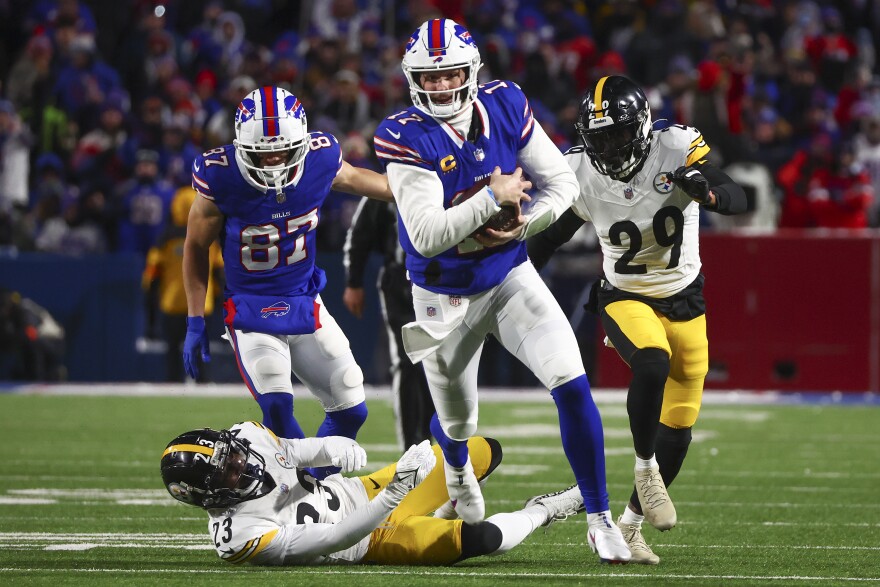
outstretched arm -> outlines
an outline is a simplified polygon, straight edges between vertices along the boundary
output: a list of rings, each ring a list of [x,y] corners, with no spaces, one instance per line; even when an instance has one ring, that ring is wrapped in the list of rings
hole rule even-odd
[[[332,183],[332,189],[387,202],[393,202],[393,196],[389,187],[387,177],[372,170],[353,166],[343,160],[339,171]]]
[[[541,232],[531,237],[527,241],[528,255],[537,270],[541,270],[547,263],[558,248],[570,240],[577,231],[586,221],[577,216],[571,208],[561,215],[557,221]]]

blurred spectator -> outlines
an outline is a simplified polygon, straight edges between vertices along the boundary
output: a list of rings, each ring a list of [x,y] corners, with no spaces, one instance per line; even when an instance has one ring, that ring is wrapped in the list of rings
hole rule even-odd
[[[226,144],[231,144],[234,138],[234,113],[240,102],[257,85],[254,80],[246,76],[238,76],[231,81],[223,93],[222,105],[208,120],[206,124],[204,141],[202,146],[205,150]]]
[[[868,227],[868,212],[873,202],[873,190],[868,173],[858,164],[851,143],[835,144],[829,135],[818,135],[813,141],[809,152],[800,151],[779,171],[778,180],[786,189],[783,204],[782,226],[795,227],[863,228]]]
[[[868,174],[871,179],[874,195],[874,201],[869,211],[869,225],[875,227],[880,227],[880,110],[862,118],[861,127],[854,139],[855,162],[861,166]]]
[[[83,128],[89,128],[88,122],[112,90],[121,88],[121,80],[118,73],[103,60],[96,52],[94,36],[82,34],[72,40],[69,47],[70,62],[59,70],[54,89],[60,107]]]
[[[188,185],[191,181],[191,170],[193,161],[201,151],[190,139],[190,118],[184,114],[178,114],[173,116],[163,130],[163,140],[160,155],[160,168],[165,179],[176,186]]]
[[[0,100],[0,210],[8,212],[13,209],[23,210],[28,204],[29,153],[31,144],[30,134],[18,116],[12,103],[7,100]]]
[[[158,307],[160,317],[157,323],[148,324],[147,332],[154,338],[159,331],[167,344],[166,355],[166,381],[180,382],[185,380],[182,358],[182,344],[186,335],[187,302],[183,282],[182,260],[187,220],[196,192],[189,185],[176,190],[171,204],[170,223],[160,236],[157,242],[149,251],[143,276],[143,288],[154,301],[148,301],[148,307]],[[222,280],[223,263],[219,245],[216,241],[210,248],[210,274],[205,305],[205,315],[212,315],[216,297],[221,293],[218,279]],[[206,365],[200,371],[199,381],[208,381],[208,370]]]
[[[352,132],[359,132],[367,136],[371,136],[376,123],[370,118],[370,107],[367,95],[360,87],[360,77],[356,72],[346,69],[342,69],[333,76],[333,83],[328,100],[320,109],[321,113],[318,117],[318,128],[339,136],[348,134]]]
[[[123,182],[127,176],[127,170],[123,160],[121,150],[129,137],[125,123],[125,114],[123,105],[115,101],[104,103],[100,113],[98,126],[86,134],[78,141],[71,163],[75,177],[80,180],[86,180],[90,178],[101,177],[108,181]]]
[[[146,257],[149,249],[155,245],[166,224],[174,191],[171,185],[159,176],[159,154],[154,150],[141,149],[136,154],[135,178],[123,186],[122,191],[119,231],[119,250],[137,252]]]
[[[18,292],[2,288],[0,292],[0,380],[49,381],[63,381],[66,377],[66,370],[63,363],[65,333],[63,329],[44,308],[27,298],[23,298]]]

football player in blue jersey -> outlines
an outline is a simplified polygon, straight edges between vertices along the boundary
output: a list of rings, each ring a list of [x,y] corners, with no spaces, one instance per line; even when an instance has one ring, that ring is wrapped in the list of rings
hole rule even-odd
[[[528,100],[516,83],[498,80],[478,86],[477,78],[481,63],[479,52],[467,29],[449,19],[433,19],[422,24],[408,41],[402,63],[414,105],[383,120],[373,137],[377,156],[385,166],[399,214],[399,235],[412,285],[416,320],[404,326],[404,347],[411,361],[423,363],[437,412],[431,428],[443,451],[447,486],[454,514],[472,525],[485,518],[484,500],[467,451],[467,440],[477,432],[478,409],[477,370],[485,338],[490,334],[529,368],[550,391],[558,409],[563,447],[585,502],[589,523],[588,542],[604,562],[626,562],[632,556],[611,517],[606,486],[602,421],[592,397],[575,336],[560,307],[527,258],[524,238],[543,230],[571,205],[578,192],[577,180],[558,149],[534,119]],[[537,189],[532,198],[524,192],[534,184]]]
[[[186,371],[194,379],[198,374],[198,359],[210,360],[204,318],[210,244],[220,236],[226,276],[224,311],[227,339],[231,343],[242,379],[263,411],[263,424],[284,438],[301,438],[305,436],[293,415],[292,372],[320,401],[327,415],[316,435],[354,437],[367,416],[362,372],[353,357],[348,340],[320,299],[326,280],[323,270],[316,266],[316,234],[321,206],[331,189],[391,201],[386,176],[343,162],[337,138],[322,132],[308,132],[304,107],[294,95],[280,87],[262,87],[251,92],[240,102],[235,117],[235,141],[199,155],[193,162],[192,185],[198,194],[188,220],[183,263],[188,312],[184,357]]]

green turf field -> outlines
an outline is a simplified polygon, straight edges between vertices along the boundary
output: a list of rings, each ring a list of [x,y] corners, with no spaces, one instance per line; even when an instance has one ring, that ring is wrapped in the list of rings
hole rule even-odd
[[[159,475],[159,456],[167,441],[185,430],[204,426],[221,427],[246,419],[259,419],[258,406],[249,398],[198,397],[194,392],[188,397],[113,397],[0,395],[0,424],[5,444],[0,457],[0,585],[119,585],[128,584],[195,585],[220,584],[353,586],[416,585],[555,585],[559,584],[660,585],[823,585],[880,584],[880,409],[861,406],[705,405],[685,468],[670,491],[678,510],[679,526],[664,534],[648,528],[644,534],[663,562],[658,566],[602,566],[586,546],[586,518],[570,519],[534,533],[516,550],[502,557],[475,559],[449,568],[353,567],[263,569],[222,564],[211,548],[203,512],[174,502],[164,491]],[[503,463],[484,490],[488,514],[518,508],[529,496],[567,486],[573,480],[559,444],[554,405],[549,398],[543,403],[484,402],[481,407],[480,433],[498,438],[506,451]],[[608,477],[614,515],[619,514],[630,491],[632,461],[625,409],[622,403],[599,403],[605,424]],[[370,416],[359,438],[371,457],[370,471],[398,458],[390,406],[382,400],[370,401]],[[316,402],[297,400],[297,415],[306,430],[315,430],[321,416]]]

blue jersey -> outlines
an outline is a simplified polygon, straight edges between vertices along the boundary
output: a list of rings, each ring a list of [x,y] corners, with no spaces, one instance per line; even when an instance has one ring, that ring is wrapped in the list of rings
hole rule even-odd
[[[465,139],[448,123],[436,119],[413,107],[388,117],[379,125],[374,138],[376,154],[384,166],[393,163],[411,165],[435,172],[443,185],[445,209],[455,205],[462,193],[480,183],[486,184],[496,165],[507,175],[517,168],[517,154],[531,139],[534,120],[528,101],[519,87],[512,82],[496,80],[480,86],[474,106],[474,114],[483,129],[473,142]],[[526,243],[516,240],[499,247],[484,248],[471,237],[432,258],[423,257],[413,246],[403,219],[399,217],[399,236],[401,245],[406,253],[407,267],[412,282],[424,288],[438,293],[468,295],[482,292],[499,284],[511,269],[527,260]]]
[[[297,182],[278,191],[271,188],[263,192],[245,179],[246,170],[236,162],[234,146],[226,145],[206,152],[194,159],[192,187],[202,196],[213,201],[225,217],[221,237],[226,280],[224,309],[226,313],[226,323],[240,329],[277,334],[311,334],[318,326],[315,299],[326,283],[325,273],[316,264],[316,231],[320,209],[342,164],[340,147],[334,136],[324,133],[310,133],[310,150],[297,172],[300,176]]]

